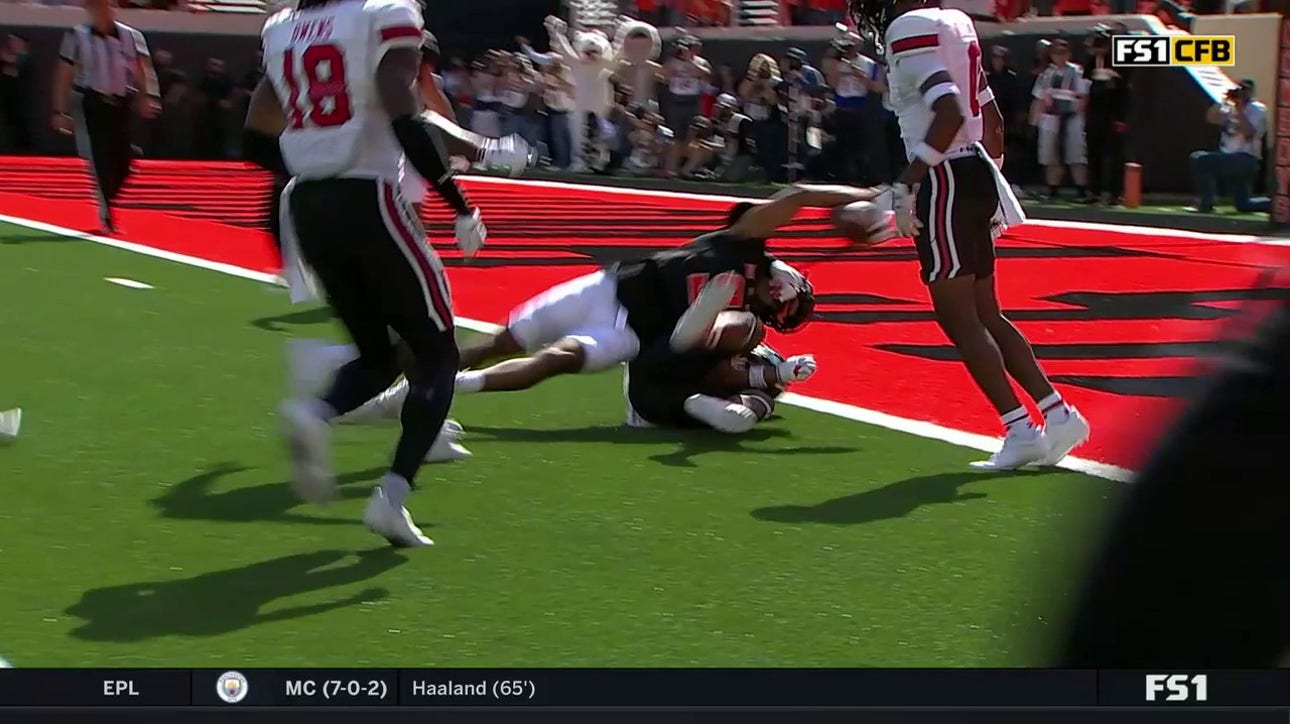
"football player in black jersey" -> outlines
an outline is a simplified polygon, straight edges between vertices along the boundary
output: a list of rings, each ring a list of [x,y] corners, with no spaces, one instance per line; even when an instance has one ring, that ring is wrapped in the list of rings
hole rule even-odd
[[[768,345],[761,344],[748,351],[731,356],[722,352],[697,350],[675,353],[667,344],[643,353],[626,366],[624,386],[628,407],[627,425],[631,427],[666,427],[687,428],[708,427],[726,433],[745,433],[773,412],[776,399],[789,383],[807,380],[817,369],[813,355],[797,355],[786,359]]]
[[[636,358],[641,351],[673,337],[687,348],[704,335],[724,308],[749,310],[778,332],[794,332],[811,320],[814,306],[813,290],[801,275],[766,252],[767,237],[792,221],[803,207],[834,207],[872,199],[876,191],[837,186],[795,186],[762,203],[739,202],[731,208],[725,225],[682,246],[586,275],[549,289],[518,307],[512,314],[506,330],[463,348],[455,389],[462,393],[524,390],[556,375],[599,371]],[[511,359],[481,370],[470,369],[491,359],[527,352],[529,356]]]

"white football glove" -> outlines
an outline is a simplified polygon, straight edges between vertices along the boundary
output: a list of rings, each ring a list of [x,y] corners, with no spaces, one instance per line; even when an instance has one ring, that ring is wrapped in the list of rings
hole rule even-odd
[[[457,245],[467,258],[472,257],[485,242],[487,238],[487,230],[482,221],[481,212],[477,209],[473,209],[470,213],[458,215],[455,222],[455,233]]]
[[[781,384],[785,384],[804,381],[810,378],[817,370],[817,363],[812,355],[795,355],[776,365],[777,373]]]
[[[891,202],[891,209],[895,214],[896,229],[902,237],[915,237],[923,227],[916,217],[917,187],[911,188],[903,183],[897,183],[886,187],[885,193],[889,193]]]

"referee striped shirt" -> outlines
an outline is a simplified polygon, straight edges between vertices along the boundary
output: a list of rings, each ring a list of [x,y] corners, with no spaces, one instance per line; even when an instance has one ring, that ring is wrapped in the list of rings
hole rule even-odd
[[[138,77],[138,59],[151,57],[142,32],[117,21],[111,33],[103,34],[88,24],[78,25],[64,34],[60,52],[61,60],[75,65],[74,89],[81,92],[91,91],[112,96],[125,96],[141,87],[155,95],[157,89],[145,87],[151,85],[150,79]]]

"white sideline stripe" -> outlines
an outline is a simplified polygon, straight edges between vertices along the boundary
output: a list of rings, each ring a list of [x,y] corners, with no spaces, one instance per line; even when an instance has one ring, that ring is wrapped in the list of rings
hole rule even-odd
[[[787,404],[954,445],[993,453],[998,448],[1002,439],[961,431],[927,422],[903,418],[839,402],[789,393],[785,393],[778,399]],[[35,221],[0,214],[0,221],[16,225],[84,240],[262,283],[277,283],[280,278],[274,275],[118,240]],[[1134,472],[1122,467],[1068,456],[1058,467],[1114,481],[1129,482]],[[482,321],[456,317],[456,325],[462,328],[485,333],[496,333],[503,327]]]
[[[1073,229],[1127,233],[1149,236],[1162,236],[1234,243],[1254,243],[1273,246],[1290,246],[1290,239],[1268,236],[1198,232],[1121,224],[1054,220],[1028,219],[1024,225],[1064,229]],[[564,181],[525,179],[470,175],[462,177],[474,182],[584,191],[589,190],[621,195],[725,202],[730,203],[743,201],[758,202],[767,200],[762,197],[746,197],[608,186]]]
[[[126,278],[108,277],[104,277],[105,281],[114,284],[133,289],[151,289],[154,287],[146,283],[131,279]]]

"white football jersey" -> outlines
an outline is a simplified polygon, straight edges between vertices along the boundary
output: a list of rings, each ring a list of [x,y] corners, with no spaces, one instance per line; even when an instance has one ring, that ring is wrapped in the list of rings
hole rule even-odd
[[[953,150],[979,142],[983,135],[981,108],[994,99],[982,69],[982,52],[972,20],[959,9],[921,8],[899,15],[885,32],[888,65],[889,107],[897,114],[902,137],[909,152],[923,140],[932,120],[932,103],[949,90],[944,83],[932,88],[924,88],[925,82],[938,72],[946,72],[957,90],[957,98],[965,121],[947,150]]]
[[[280,138],[280,147],[289,172],[300,178],[353,177],[399,181],[403,152],[391,128],[391,120],[383,109],[376,82],[376,69],[385,52],[394,47],[419,48],[424,20],[419,6],[407,0],[335,0],[320,6],[279,12],[268,19],[261,33],[266,73],[284,107],[288,125]]]

